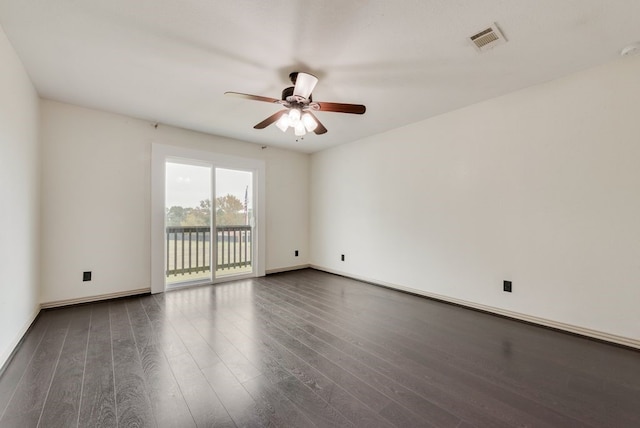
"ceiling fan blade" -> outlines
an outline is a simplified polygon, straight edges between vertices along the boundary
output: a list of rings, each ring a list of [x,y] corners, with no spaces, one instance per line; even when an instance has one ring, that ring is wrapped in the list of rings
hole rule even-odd
[[[245,99],[266,102],[273,103],[277,103],[281,102],[281,100],[269,97],[266,97],[254,95],[235,92],[225,92],[225,95],[242,98]]]
[[[263,129],[275,122],[280,118],[280,116],[288,112],[288,110],[286,109],[277,112],[254,126],[254,129]]]
[[[318,119],[312,112],[308,111],[306,112],[311,115],[316,122],[317,123],[317,127],[316,128],[313,132],[318,135],[324,134],[328,131],[327,129]]]
[[[318,78],[312,75],[307,73],[300,72],[297,73],[293,95],[302,97],[308,99],[310,96],[318,81]]]
[[[364,114],[367,108],[363,105],[355,104],[347,104],[327,102],[315,102],[319,107],[320,111],[334,112],[356,114]]]

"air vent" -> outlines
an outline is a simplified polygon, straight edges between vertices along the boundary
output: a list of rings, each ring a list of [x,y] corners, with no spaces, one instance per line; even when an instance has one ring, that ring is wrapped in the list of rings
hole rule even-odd
[[[498,45],[506,43],[507,40],[498,28],[495,23],[488,28],[470,37],[470,39],[473,44],[478,51],[485,51],[494,47]]]

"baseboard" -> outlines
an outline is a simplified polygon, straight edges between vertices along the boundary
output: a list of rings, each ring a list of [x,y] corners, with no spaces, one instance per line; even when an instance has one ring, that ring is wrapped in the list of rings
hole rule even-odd
[[[42,303],[40,308],[45,309],[67,306],[78,304],[95,302],[110,299],[133,296],[143,294],[150,293],[151,289],[149,287],[138,289],[92,296],[84,297],[80,298],[60,300]]]
[[[28,321],[19,332],[14,340],[0,358],[0,377],[1,377],[8,363],[12,358],[25,336],[27,332],[33,324],[35,320],[38,316],[40,312],[40,305],[37,305],[34,310]]]
[[[304,265],[299,265],[287,267],[278,268],[266,270],[265,274],[272,274],[285,272],[298,270],[305,269],[311,267],[311,265],[307,264],[302,264]]]
[[[612,334],[600,331],[565,323],[516,312],[442,295],[386,282],[351,274],[344,272],[312,264],[309,266],[314,269],[365,282],[375,285],[408,293],[444,302],[521,321],[598,340],[636,349],[640,349],[640,340]]]

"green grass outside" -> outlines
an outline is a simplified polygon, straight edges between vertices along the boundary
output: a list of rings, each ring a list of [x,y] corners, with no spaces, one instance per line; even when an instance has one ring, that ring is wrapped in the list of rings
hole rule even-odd
[[[205,261],[204,254],[206,254],[206,260],[209,261],[209,250],[210,246],[209,242],[195,242],[195,239],[191,243],[191,265],[194,269],[197,266],[203,266]],[[190,281],[205,280],[210,278],[210,271],[205,271],[195,272],[173,275],[175,274],[168,275],[166,282],[169,284],[173,284]],[[170,240],[168,250],[168,270],[174,269],[174,255],[177,251],[177,268],[182,268],[182,240],[176,240],[174,248],[174,240]],[[216,270],[216,277],[249,273],[253,270],[251,266],[243,266]],[[224,254],[222,254],[223,244],[219,241],[217,256],[219,265],[223,264],[228,261],[227,243],[225,243]],[[236,255],[236,260],[239,261],[244,257],[244,246],[237,242],[235,251]],[[188,241],[185,242],[184,266],[189,268]],[[249,243],[247,247],[247,256],[251,259],[251,244]],[[233,245],[231,245],[230,261],[233,262]],[[199,253],[196,258],[196,251]]]

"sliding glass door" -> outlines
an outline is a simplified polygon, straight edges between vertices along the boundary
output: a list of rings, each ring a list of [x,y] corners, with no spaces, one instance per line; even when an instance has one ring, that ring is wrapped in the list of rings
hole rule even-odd
[[[235,277],[254,273],[254,200],[254,173],[250,171],[217,167],[194,160],[167,160],[165,167],[166,174],[165,205],[165,285],[170,288],[201,283],[211,283],[219,279]]]
[[[195,282],[210,282],[212,278],[211,237],[212,215],[211,211],[212,185],[212,167],[208,165],[202,165],[171,161],[166,161],[166,194],[165,198],[166,258],[166,282],[167,286],[183,285]]]
[[[152,147],[151,246],[151,293],[163,292],[168,288],[224,281],[264,275],[265,241],[265,163],[261,160],[244,158],[154,143]]]
[[[215,209],[216,265],[215,274],[217,278],[242,274],[249,274],[253,272],[253,265],[252,261],[254,212],[253,205],[253,180],[254,174],[250,171],[237,170],[224,168],[216,168],[215,175],[215,190],[216,200]]]

